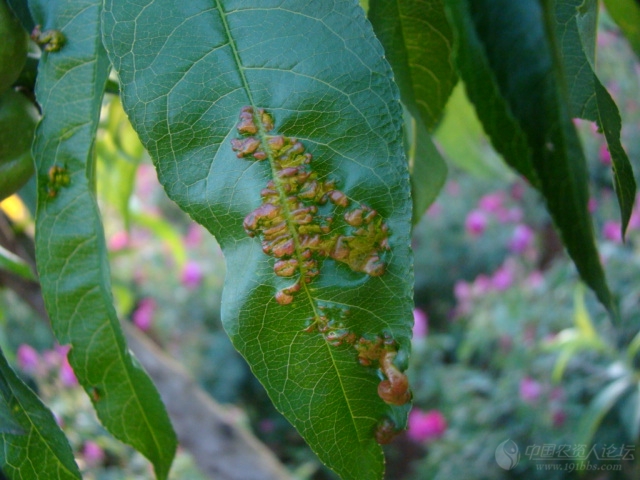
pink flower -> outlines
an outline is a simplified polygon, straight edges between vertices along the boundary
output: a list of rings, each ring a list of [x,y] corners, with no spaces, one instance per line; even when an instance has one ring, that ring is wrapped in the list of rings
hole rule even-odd
[[[67,356],[62,358],[62,363],[60,367],[59,378],[63,385],[68,387],[72,387],[78,385],[78,381],[74,372],[68,360]]]
[[[428,332],[428,318],[426,313],[420,309],[417,308],[413,310],[414,321],[413,332],[413,338],[416,339],[422,338],[426,336]]]
[[[203,237],[203,228],[199,225],[195,223],[191,223],[189,228],[184,240],[185,246],[188,248],[194,248],[200,245],[202,241]]]
[[[496,212],[496,216],[500,223],[517,223],[522,221],[524,215],[522,209],[518,206],[507,209],[501,209]]]
[[[602,144],[599,149],[598,155],[601,163],[602,164],[606,166],[610,166],[611,164],[611,155],[609,150],[607,144]]]
[[[89,466],[94,467],[102,464],[105,458],[105,454],[103,450],[96,442],[90,441],[86,441],[86,442],[83,448],[82,454],[85,460]]]
[[[542,393],[542,387],[540,383],[530,377],[525,377],[521,379],[519,387],[519,395],[522,401],[526,403],[536,403]]]
[[[531,245],[533,241],[534,237],[534,231],[528,226],[524,224],[518,224],[515,228],[511,238],[509,242],[509,250],[514,253],[518,254],[522,253],[528,249]]]
[[[414,408],[409,415],[408,422],[408,436],[413,440],[419,442],[430,442],[442,437],[447,429],[447,422],[443,414],[437,410],[431,410],[426,412]]]
[[[589,213],[594,214],[597,208],[597,201],[595,198],[591,197],[588,202],[588,209]]]
[[[484,211],[488,213],[496,213],[503,208],[503,197],[504,197],[502,192],[496,192],[487,194],[480,198],[478,203],[479,209]]]
[[[622,240],[621,227],[620,223],[613,221],[605,221],[602,232],[604,238],[610,241],[617,243],[621,243]]]
[[[525,185],[522,181],[518,181],[511,187],[510,192],[511,198],[514,200],[519,201],[523,199],[525,192]]]
[[[449,195],[454,196],[458,196],[460,192],[460,186],[458,182],[454,181],[449,181],[446,186],[446,191]]]
[[[494,289],[498,291],[502,291],[506,290],[512,286],[514,280],[513,273],[509,267],[503,265],[494,273],[491,279],[491,283]]]
[[[202,270],[198,263],[194,261],[188,261],[185,265],[182,271],[181,281],[183,285],[189,288],[196,288],[201,283],[203,276]]]
[[[567,416],[565,412],[562,410],[555,410],[552,414],[552,423],[554,427],[558,428],[564,425]]]
[[[153,319],[157,305],[154,299],[146,297],[140,300],[139,304],[135,311],[133,312],[132,317],[133,322],[139,329],[143,331],[147,331],[152,325]]]
[[[20,369],[29,374],[35,374],[37,371],[40,364],[40,355],[34,348],[29,345],[25,344],[21,344],[18,348],[16,356],[17,356],[17,362]]]
[[[455,283],[454,288],[454,294],[458,302],[466,302],[472,299],[472,289],[469,283],[462,280],[460,280]]]
[[[477,298],[481,297],[489,293],[492,289],[492,279],[485,274],[481,274],[476,277],[473,283],[472,288],[472,295]]]
[[[526,277],[525,283],[528,287],[535,290],[541,288],[544,284],[544,276],[541,271],[536,270],[531,272],[527,278]]]
[[[128,233],[125,231],[120,231],[111,236],[108,242],[108,249],[112,251],[119,251],[125,249],[129,244],[130,239]]]
[[[484,212],[477,210],[472,210],[467,216],[465,222],[465,228],[468,234],[474,237],[480,236],[485,231],[487,224],[487,218]]]
[[[434,202],[429,208],[426,213],[430,218],[436,218],[441,214],[443,209],[441,204],[437,202]]]

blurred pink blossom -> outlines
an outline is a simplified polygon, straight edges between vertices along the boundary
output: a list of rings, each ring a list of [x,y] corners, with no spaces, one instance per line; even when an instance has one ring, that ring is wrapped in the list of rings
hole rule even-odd
[[[516,206],[508,209],[501,209],[496,212],[496,217],[500,223],[517,223],[521,222],[524,216],[523,212],[521,208]]]
[[[203,229],[200,225],[195,223],[190,223],[189,228],[184,240],[185,246],[188,248],[195,248],[199,246],[202,241],[203,237]]]
[[[68,360],[67,356],[64,356],[60,367],[59,377],[63,385],[69,387],[77,386],[78,382],[76,376]]]
[[[497,213],[503,206],[504,196],[502,192],[493,192],[485,195],[481,197],[478,203],[479,209],[484,211],[488,213]]]
[[[276,425],[274,421],[270,419],[264,419],[259,422],[259,428],[261,432],[266,433],[270,433],[274,431],[275,431]]]
[[[456,196],[459,195],[460,191],[460,186],[458,182],[454,181],[449,181],[446,185],[446,192],[452,196]]]
[[[143,331],[147,331],[152,325],[153,319],[157,305],[154,299],[147,297],[140,300],[139,304],[135,311],[133,312],[132,317],[133,322],[139,329]]]
[[[496,291],[502,291],[506,290],[511,287],[514,281],[514,277],[512,269],[507,265],[503,265],[497,270],[496,270],[491,278],[491,283],[493,287]]]
[[[519,395],[522,401],[529,403],[533,403],[537,402],[542,393],[542,387],[540,383],[530,377],[525,377],[521,379],[519,387]]]
[[[622,239],[621,228],[620,222],[609,220],[604,223],[602,231],[603,237],[608,240],[617,243],[621,243]]]
[[[607,166],[611,165],[611,155],[609,150],[607,144],[602,144],[599,149],[598,156],[600,161],[603,165]]]
[[[437,218],[442,212],[442,205],[438,202],[434,202],[429,208],[426,213],[430,218]]]
[[[466,232],[470,235],[474,237],[480,236],[485,231],[487,224],[487,218],[484,212],[477,210],[472,210],[467,216],[465,222],[465,226]]]
[[[35,374],[39,368],[40,362],[40,355],[34,348],[27,344],[22,344],[18,347],[16,356],[18,365],[20,369],[26,373],[31,374]]]
[[[197,262],[193,261],[188,261],[185,265],[182,271],[181,278],[181,283],[185,286],[189,288],[195,288],[200,285],[203,277],[203,273],[201,267]]]
[[[428,317],[426,313],[421,309],[415,308],[413,311],[414,320],[413,333],[413,338],[416,339],[422,338],[426,336],[428,332]]]
[[[492,290],[492,278],[484,274],[479,274],[474,281],[472,287],[472,296],[478,298],[484,296]]]
[[[594,214],[597,209],[597,201],[595,198],[591,197],[588,202],[588,207],[589,213]]]
[[[430,442],[443,436],[447,429],[447,422],[443,414],[437,410],[424,411],[414,408],[409,415],[408,422],[408,436],[413,440],[419,442]]]
[[[462,280],[458,280],[454,286],[454,294],[458,302],[465,302],[470,300],[472,296],[472,290],[470,284]]]
[[[97,466],[103,463],[105,458],[105,453],[103,449],[95,442],[89,440],[85,442],[82,452],[82,454],[88,466],[93,467]]]
[[[518,254],[522,253],[528,249],[532,244],[535,236],[534,232],[528,225],[522,224],[517,224],[513,232],[512,236],[509,242],[509,250],[514,253]]]
[[[564,425],[567,416],[564,410],[555,410],[552,414],[552,423],[554,427],[558,428]]]
[[[112,235],[108,242],[108,249],[112,251],[119,251],[124,249],[128,247],[130,239],[129,234],[125,231],[120,231]]]
[[[519,201],[523,199],[525,192],[525,185],[523,182],[519,181],[515,183],[511,186],[510,192],[511,198],[514,200]]]
[[[528,276],[525,281],[526,286],[534,290],[540,288],[544,285],[544,277],[543,273],[538,270],[533,270]]]

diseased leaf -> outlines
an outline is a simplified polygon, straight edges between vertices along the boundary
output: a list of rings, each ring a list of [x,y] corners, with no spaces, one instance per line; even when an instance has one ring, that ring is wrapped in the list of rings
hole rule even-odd
[[[37,168],[38,186],[38,204],[36,220],[36,258],[46,307],[59,343],[71,345],[69,360],[79,381],[90,396],[101,421],[115,437],[133,446],[152,461],[158,478],[166,478],[176,447],[176,440],[160,398],[149,378],[134,362],[126,346],[113,303],[103,230],[95,194],[95,161],[92,150],[109,63],[101,43],[99,20],[102,2],[98,0],[42,1],[31,3],[33,16],[45,32],[55,30],[62,46],[56,51],[44,52],[39,67],[36,95],[43,111],[43,118],[37,129],[33,150]]]
[[[569,112],[569,101],[564,82],[565,78],[555,35],[555,22],[550,3],[545,0],[525,0],[514,2],[507,0],[447,0],[446,6],[456,37],[455,57],[470,98],[478,110],[478,114],[496,149],[503,154],[505,161],[523,175],[541,192],[568,251],[583,279],[596,294],[604,306],[615,316],[616,309],[607,285],[593,235],[593,228],[588,208],[588,178],[585,158]]]
[[[357,2],[235,0],[198,2],[148,0],[134,3],[107,0],[103,20],[104,41],[120,80],[123,105],[156,165],[161,182],[172,199],[218,238],[228,264],[222,303],[223,324],[237,349],[244,355],[276,406],[296,427],[319,457],[345,479],[381,479],[384,466],[380,445],[405,426],[410,396],[405,374],[412,324],[412,261],[410,249],[411,205],[407,165],[402,146],[401,104],[382,49]]]
[[[621,129],[620,115],[614,101],[595,73],[595,42],[598,4],[596,0],[558,0],[556,4],[556,29],[564,62],[571,105],[572,116],[596,122],[605,135],[611,155],[615,189],[621,213],[621,225],[623,238],[635,203],[636,185],[630,161],[620,141]]]
[[[71,479],[80,479],[81,475],[74,460],[73,454],[64,434],[60,429],[53,415],[42,403],[32,390],[27,387],[11,368],[0,349],[0,469],[10,478],[45,478],[54,480]]]
[[[445,14],[442,0],[406,0],[400,1],[370,0],[368,15],[373,25],[375,33],[383,45],[387,58],[392,66],[396,82],[399,86],[403,102],[414,117],[419,117],[427,130],[431,132],[442,115],[443,109],[452,91],[457,79],[451,56],[452,33]]]

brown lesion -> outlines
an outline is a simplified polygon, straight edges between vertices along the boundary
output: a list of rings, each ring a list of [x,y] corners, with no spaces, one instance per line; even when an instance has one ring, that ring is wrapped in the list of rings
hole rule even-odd
[[[47,197],[52,198],[56,197],[60,188],[67,187],[70,183],[70,173],[65,167],[54,165],[48,171],[48,172],[45,184],[47,185],[46,190]]]
[[[273,117],[263,109],[243,106],[236,129],[242,137],[231,139],[231,145],[238,158],[244,158],[260,161],[271,158],[275,178],[269,181],[261,192],[262,204],[246,216],[243,225],[249,237],[260,235],[263,252],[276,258],[274,273],[281,277],[298,277],[295,283],[277,292],[275,296],[277,302],[283,305],[292,303],[294,294],[319,275],[320,262],[327,257],[347,265],[354,271],[374,276],[384,275],[386,267],[383,257],[385,252],[389,250],[388,228],[376,211],[367,206],[352,201],[336,187],[336,181],[331,179],[321,180],[311,166],[312,156],[298,139],[281,135],[269,135],[274,127]],[[326,205],[332,206],[330,214],[321,214],[319,210]]]
[[[353,346],[357,353],[357,360],[362,366],[377,369],[383,379],[379,382],[377,390],[378,396],[388,404],[400,406],[409,402],[412,397],[407,376],[393,363],[398,353],[398,346],[396,341],[389,335],[374,336],[358,335],[346,326],[350,313],[349,309],[333,304],[318,304],[318,314],[313,318],[309,320],[309,326],[304,330],[309,333],[316,331],[322,334],[328,344],[334,347],[345,345]]]
[[[320,264],[326,257],[347,265],[352,271],[365,273],[374,277],[383,275],[386,269],[385,254],[390,250],[388,226],[378,212],[368,206],[352,200],[338,188],[335,179],[321,179],[311,166],[313,157],[298,139],[281,135],[271,135],[274,125],[273,117],[263,109],[243,106],[237,128],[240,137],[231,140],[231,146],[237,157],[257,161],[270,160],[274,176],[259,193],[263,203],[245,217],[243,227],[249,237],[260,236],[263,253],[275,258],[273,270],[278,277],[295,279],[290,285],[276,292],[275,299],[281,306],[293,303],[296,293],[320,274]],[[358,335],[347,327],[348,309],[319,302],[315,307],[316,312],[305,331],[321,333],[331,347],[348,345],[356,349],[358,361],[361,365],[377,369],[383,378],[378,385],[378,396],[390,405],[403,405],[410,401],[411,395],[407,378],[393,363],[398,351],[397,343],[389,336],[366,337]],[[397,430],[384,423],[375,434],[380,444],[388,441]]]

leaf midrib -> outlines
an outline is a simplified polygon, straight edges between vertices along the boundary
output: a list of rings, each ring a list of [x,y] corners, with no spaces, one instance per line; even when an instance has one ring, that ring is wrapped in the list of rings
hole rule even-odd
[[[272,178],[277,188],[281,204],[288,230],[294,239],[295,253],[299,265],[303,265],[303,259],[301,253],[300,241],[296,229],[293,227],[292,216],[286,201],[286,194],[278,177],[275,166],[275,161],[267,142],[267,136],[261,121],[257,121],[258,133],[263,149],[267,153],[271,171]],[[250,104],[254,111],[258,108],[254,101],[250,87],[244,72],[245,68],[242,62],[227,19],[227,13],[222,6],[220,0],[216,0],[216,7],[220,15],[221,19],[235,63],[239,73],[243,87],[247,95]],[[328,351],[342,391],[345,401],[350,413],[350,418],[352,425],[357,437],[360,437],[357,426],[355,422],[355,416],[341,376],[339,371],[334,353],[327,342],[323,342]],[[302,281],[301,283],[310,305],[313,311],[314,318],[318,318],[319,316],[315,301],[306,282]]]

